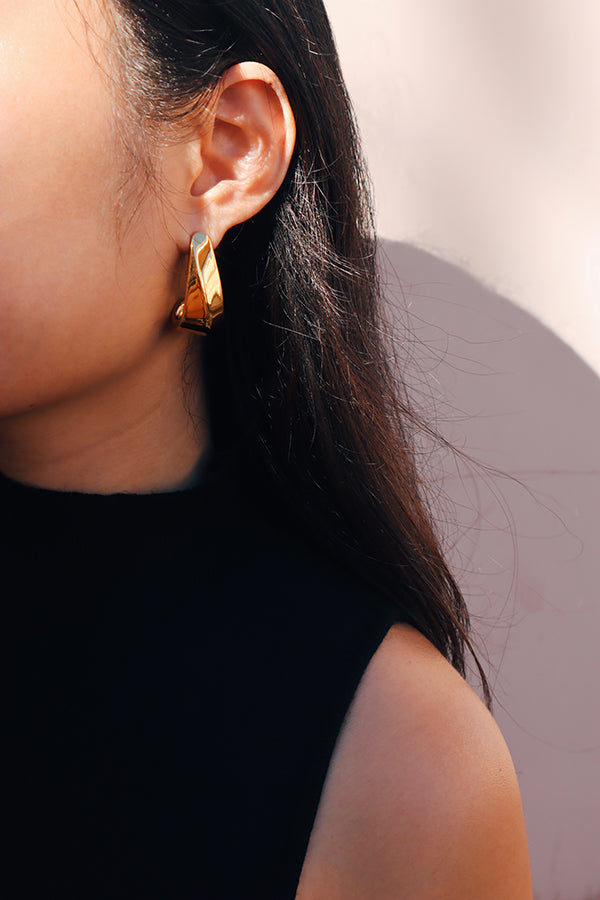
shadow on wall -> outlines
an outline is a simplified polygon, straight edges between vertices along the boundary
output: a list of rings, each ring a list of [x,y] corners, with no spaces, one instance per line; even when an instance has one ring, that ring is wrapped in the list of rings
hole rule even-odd
[[[381,241],[381,261],[397,342],[397,356],[418,410],[441,434],[480,465],[423,441],[418,448],[433,489],[433,504],[455,573],[467,597],[477,641],[488,668],[494,695],[494,712],[512,752],[521,786],[529,837],[536,900],[590,900],[600,897],[600,711],[598,706],[600,621],[600,378],[552,332],[512,302],[490,291],[458,268],[406,244]]]

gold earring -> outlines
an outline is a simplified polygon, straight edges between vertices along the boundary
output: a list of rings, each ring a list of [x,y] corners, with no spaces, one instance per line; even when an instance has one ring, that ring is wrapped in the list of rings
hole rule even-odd
[[[200,333],[207,333],[212,327],[214,323],[223,313],[223,299],[221,282],[212,244],[209,237],[199,231],[192,236],[190,244],[190,254],[186,290],[184,300],[178,303],[173,312],[173,321],[179,327]]]

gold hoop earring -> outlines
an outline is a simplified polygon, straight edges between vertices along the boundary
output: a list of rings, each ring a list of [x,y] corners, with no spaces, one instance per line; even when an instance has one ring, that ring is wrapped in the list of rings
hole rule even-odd
[[[190,255],[186,288],[184,299],[174,309],[172,317],[175,325],[199,333],[208,333],[217,319],[223,314],[223,301],[221,281],[214,253],[214,249],[209,237],[203,233],[199,232],[192,235],[190,245]]]

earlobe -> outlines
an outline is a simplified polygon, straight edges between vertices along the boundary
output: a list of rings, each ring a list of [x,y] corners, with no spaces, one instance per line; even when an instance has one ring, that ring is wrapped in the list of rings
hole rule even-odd
[[[296,133],[294,117],[286,94],[279,80],[272,71],[262,64],[252,62],[235,65],[224,74],[218,97],[209,127],[202,128],[201,139],[202,168],[191,185],[190,198],[194,220],[192,231],[200,230],[210,235],[216,247],[228,229],[249,219],[261,210],[274,197],[285,178],[294,149]]]

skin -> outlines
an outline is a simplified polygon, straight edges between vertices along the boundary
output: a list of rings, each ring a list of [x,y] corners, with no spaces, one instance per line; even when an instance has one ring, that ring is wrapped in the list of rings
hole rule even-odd
[[[0,175],[0,470],[18,480],[50,488],[97,492],[170,490],[188,481],[209,440],[200,391],[185,395],[181,373],[190,336],[171,327],[170,312],[181,294],[191,234],[203,230],[217,245],[228,228],[251,217],[271,199],[285,177],[295,140],[294,120],[280,83],[268,69],[253,62],[234,67],[225,75],[215,116],[157,152],[156,168],[161,190],[144,192],[134,219],[118,241],[115,206],[123,162],[115,147],[112,93],[101,65],[106,24],[92,0],[79,4],[84,18],[71,0],[30,0],[16,5],[1,1],[0,6],[0,124],[2,153]]]
[[[516,775],[509,751],[492,716],[464,680],[423,636],[406,624],[393,626],[368,666],[350,708],[331,761],[297,893],[298,900],[484,900],[532,900],[530,867],[523,812]]]
[[[209,440],[201,389],[186,395],[181,371],[191,336],[172,327],[170,313],[181,294],[191,233],[204,231],[216,246],[230,227],[253,216],[270,200],[283,181],[295,143],[295,121],[281,84],[270,70],[254,62],[235,66],[225,74],[213,117],[157,149],[156,168],[162,190],[145,190],[128,228],[118,241],[115,209],[123,162],[115,151],[114,98],[101,65],[106,24],[91,0],[79,4],[90,29],[71,0],[30,0],[17,4],[0,1],[0,470],[13,478],[43,487],[96,492],[169,490],[188,482]],[[512,761],[496,725],[474,693],[423,637],[405,626],[395,626],[378,649],[358,689],[332,759],[297,893],[300,900],[412,898],[416,900],[531,900],[531,888],[523,814]]]

